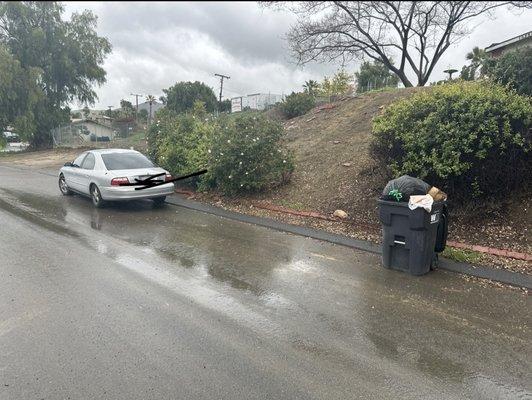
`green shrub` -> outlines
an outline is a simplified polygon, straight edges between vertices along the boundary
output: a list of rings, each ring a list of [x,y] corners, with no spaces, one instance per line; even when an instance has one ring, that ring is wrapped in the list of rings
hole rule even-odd
[[[280,104],[280,108],[283,114],[288,118],[293,118],[305,114],[312,109],[315,105],[315,97],[307,93],[292,93],[286,97],[284,101]]]
[[[394,103],[373,120],[373,133],[372,154],[392,176],[407,174],[419,177],[459,198],[496,195],[506,195],[518,186],[531,180],[531,143],[532,103],[530,97],[520,96],[513,91],[500,85],[486,81],[469,82],[459,81],[423,90],[411,97]]]
[[[157,114],[158,119],[150,129],[148,137],[148,154],[153,160],[176,176],[191,173],[201,169],[207,168],[209,172],[189,182],[197,186],[201,191],[215,186],[224,193],[231,194],[261,190],[286,182],[289,178],[293,168],[292,155],[280,144],[283,130],[281,125],[255,113],[240,113],[236,115],[226,115],[216,118],[208,115],[198,104],[193,115],[177,114],[171,111],[165,110]]]
[[[206,179],[224,193],[229,194],[262,190],[287,182],[293,169],[293,157],[281,144],[283,129],[281,125],[257,113],[239,113],[239,114],[221,117],[217,123],[217,128],[212,138],[210,152],[209,173]]]
[[[498,58],[491,58],[486,61],[484,67],[485,73],[495,81],[504,85],[508,85],[516,90],[520,94],[532,96],[532,47],[526,47],[506,53]]]
[[[148,152],[150,157],[174,176],[182,175],[194,172],[207,167],[207,152],[214,127],[213,121],[200,110],[197,114],[184,115],[167,111],[158,113],[158,119],[150,128],[148,139]]]
[[[195,101],[202,101],[205,105],[207,111],[212,112],[216,110],[218,106],[218,102],[214,91],[208,86],[205,83],[197,81],[193,82],[185,82],[178,82],[169,88],[163,90],[164,95],[161,99],[168,109],[172,110],[179,113],[188,111],[192,109]]]

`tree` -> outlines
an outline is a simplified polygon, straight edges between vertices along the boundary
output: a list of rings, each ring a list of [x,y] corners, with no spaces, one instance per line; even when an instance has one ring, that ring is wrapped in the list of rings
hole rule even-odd
[[[156,99],[155,100],[155,96],[151,95],[147,95],[146,100],[149,104],[148,124],[149,125],[151,125],[152,117],[153,119],[152,107],[153,103]]]
[[[316,61],[330,61],[339,60],[343,62],[361,58],[379,61],[399,78],[406,88],[414,85],[409,75],[415,75],[415,83],[419,86],[425,85],[441,57],[449,47],[471,32],[476,24],[470,22],[478,17],[489,14],[495,9],[503,6],[532,8],[532,2],[517,2],[428,1],[424,2],[380,1],[307,1],[303,2],[274,2],[298,14],[298,22],[290,31],[287,36],[291,49],[300,64]],[[393,58],[400,60],[397,66],[392,63]]]
[[[121,116],[125,118],[129,118],[133,116],[135,114],[135,110],[131,102],[123,99],[120,102],[120,112]]]
[[[487,56],[484,50],[479,48],[478,46],[475,46],[471,52],[467,53],[466,60],[470,60],[470,64],[463,67],[460,74],[460,77],[465,80],[473,80],[485,73],[485,66],[484,64],[487,59]]]
[[[205,118],[207,113],[205,107],[205,103],[200,100],[196,100],[194,103],[192,110],[192,114],[196,117],[203,119]]]
[[[86,104],[82,110],[83,115],[86,120],[90,115],[90,110],[88,106]]]
[[[164,95],[161,100],[166,106],[169,109],[179,113],[187,111],[192,109],[195,101],[199,100],[205,103],[206,110],[209,112],[214,112],[217,108],[218,102],[213,90],[202,82],[197,81],[195,82],[179,82],[167,89],[163,89]]]
[[[303,86],[304,92],[312,96],[316,96],[318,94],[319,88],[319,84],[317,81],[313,80],[307,80]]]
[[[219,112],[231,112],[231,100],[229,99],[224,99],[220,104]]]
[[[145,109],[141,109],[139,112],[139,117],[140,117],[142,121],[147,121],[148,117],[148,111]]]
[[[332,78],[324,77],[323,81],[319,85],[319,94],[326,96],[335,96],[348,94],[353,88],[352,81],[353,83],[353,75],[349,74],[342,70],[336,73]]]
[[[286,118],[293,118],[305,114],[311,110],[315,106],[316,102],[315,96],[314,96],[306,92],[297,93],[293,92],[285,98],[283,102],[279,106],[281,111]]]
[[[0,44],[0,132],[2,132],[9,126],[14,127],[19,136],[25,139],[29,138],[35,128],[33,109],[34,105],[41,100],[42,94],[37,84],[40,74],[40,70],[36,68],[23,69],[19,61],[15,60],[8,50],[4,46]]]
[[[399,80],[397,76],[393,74],[381,63],[377,61],[373,61],[373,63],[366,61],[362,63],[359,71],[355,73],[355,75],[357,82],[357,91],[360,92],[386,87],[397,87]]]
[[[38,84],[43,95],[38,103],[33,106],[36,129],[30,140],[33,147],[48,147],[51,143],[50,129],[69,121],[68,104],[75,100],[87,104],[94,104],[97,97],[92,85],[100,85],[104,83],[106,74],[101,66],[106,56],[112,50],[108,40],[97,35],[96,31],[97,17],[88,10],[78,13],[73,13],[70,20],[62,20],[63,6],[57,2],[0,2],[0,42],[7,47],[24,70],[39,68],[41,72]]]

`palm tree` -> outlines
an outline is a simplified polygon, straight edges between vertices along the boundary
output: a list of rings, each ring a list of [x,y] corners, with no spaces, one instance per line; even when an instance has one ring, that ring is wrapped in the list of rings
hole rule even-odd
[[[311,80],[307,80],[303,86],[305,92],[313,96],[316,95],[319,88],[319,84],[317,81]]]
[[[485,71],[484,63],[487,57],[485,51],[477,46],[475,46],[471,52],[467,53],[466,57],[467,61],[468,59],[471,63],[472,74],[474,78],[478,69],[480,66],[480,74],[483,75]]]
[[[152,115],[152,105],[155,100],[156,100],[155,96],[151,95],[148,95],[146,98],[146,99],[149,103],[150,109],[149,107],[148,125],[149,126],[151,125]]]

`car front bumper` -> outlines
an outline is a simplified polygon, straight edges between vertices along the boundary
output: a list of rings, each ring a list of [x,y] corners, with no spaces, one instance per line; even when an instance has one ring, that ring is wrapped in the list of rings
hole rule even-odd
[[[174,184],[172,182],[164,184],[136,191],[134,186],[119,186],[105,187],[99,188],[103,199],[107,201],[112,201],[144,199],[156,198],[169,195],[174,193]]]

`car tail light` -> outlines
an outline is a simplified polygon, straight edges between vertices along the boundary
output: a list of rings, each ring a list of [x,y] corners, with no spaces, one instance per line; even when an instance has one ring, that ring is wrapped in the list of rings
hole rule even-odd
[[[127,177],[119,177],[117,178],[113,178],[111,181],[111,185],[114,186],[119,186],[130,183]]]
[[[165,182],[167,182],[173,179],[172,175],[168,173],[166,173],[165,178]]]

